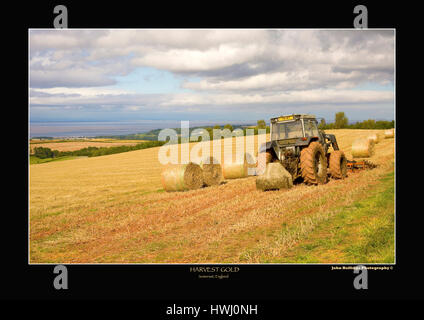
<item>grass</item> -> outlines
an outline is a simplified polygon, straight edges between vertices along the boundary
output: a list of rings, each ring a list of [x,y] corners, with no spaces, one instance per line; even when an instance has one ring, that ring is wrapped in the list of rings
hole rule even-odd
[[[381,178],[377,187],[369,191],[369,196],[364,199],[355,202],[351,205],[336,209],[333,214],[328,214],[321,224],[318,218],[309,224],[309,228],[304,229],[303,238],[298,239],[298,244],[281,258],[272,260],[272,262],[320,263],[327,262],[360,263],[394,263],[394,171]],[[291,235],[293,230],[285,233]]]
[[[355,210],[358,216],[370,216],[369,223],[363,224],[360,233],[360,241],[356,243],[351,243],[344,251],[347,255],[353,259],[369,263],[381,262],[390,263],[394,263],[394,173],[390,173],[383,181],[381,191],[376,190],[374,195],[362,203],[357,203],[357,209]]]
[[[59,161],[70,160],[80,158],[85,158],[83,157],[73,156],[69,156],[54,158],[46,158],[42,159],[32,155],[30,155],[29,160],[30,165],[34,164],[47,163],[45,162]]]

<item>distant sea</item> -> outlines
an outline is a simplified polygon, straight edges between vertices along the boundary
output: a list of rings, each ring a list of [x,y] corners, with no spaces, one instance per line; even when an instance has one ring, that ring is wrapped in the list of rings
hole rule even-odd
[[[75,121],[63,122],[43,122],[31,121],[29,132],[30,138],[37,137],[91,137],[108,135],[122,135],[140,133],[144,133],[154,129],[175,128],[181,128],[181,122],[174,120],[134,120],[132,121],[100,122],[79,122]],[[218,121],[209,121],[195,120],[190,122],[190,127],[212,126],[217,124],[222,125],[229,123],[233,125],[246,125],[254,123],[256,121],[242,121],[234,122],[228,121],[224,122]]]

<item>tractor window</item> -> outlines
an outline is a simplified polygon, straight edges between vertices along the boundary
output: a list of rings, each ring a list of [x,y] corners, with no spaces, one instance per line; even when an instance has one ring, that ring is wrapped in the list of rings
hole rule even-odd
[[[293,122],[279,123],[275,124],[273,128],[273,131],[272,140],[276,140],[287,139],[303,137],[302,125],[300,121],[291,121]]]
[[[304,120],[305,134],[306,137],[311,136],[319,136],[318,129],[315,121],[313,120]]]

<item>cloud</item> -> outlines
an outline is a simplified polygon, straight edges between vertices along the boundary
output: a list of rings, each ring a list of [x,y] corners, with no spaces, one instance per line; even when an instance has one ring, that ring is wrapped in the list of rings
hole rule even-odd
[[[364,104],[365,103],[378,103],[389,102],[393,100],[394,96],[393,92],[387,91],[372,91],[362,90],[358,95],[358,91],[348,90],[331,90],[318,89],[314,90],[308,90],[289,92],[284,92],[269,94],[263,94],[259,93],[247,95],[245,94],[206,94],[202,95],[192,94],[177,94],[162,103],[162,105],[182,106],[203,105],[215,105],[219,106],[240,105],[277,104],[284,105],[321,104],[333,104],[338,105],[348,103]]]
[[[362,106],[367,104],[391,106],[394,102],[393,92],[367,89],[351,90],[368,83],[378,86],[394,85],[394,32],[389,30],[285,30],[237,29],[197,30],[186,29],[98,30],[30,30],[30,105],[35,108],[53,108],[79,106],[79,110],[92,109],[106,110],[113,109],[131,112],[178,112],[185,110],[195,112],[207,108],[219,112],[229,106],[236,108],[241,112],[243,106],[253,111],[263,107],[288,107],[307,108],[308,104],[330,108],[337,105]],[[142,94],[117,86],[118,80],[143,67],[166,71],[178,76],[181,81],[181,93]]]
[[[168,98],[167,95],[155,94],[116,93],[112,92],[109,93],[103,92],[96,94],[70,94],[64,95],[60,93],[43,95],[38,93],[41,91],[33,90],[30,93],[30,102],[34,107],[39,106],[49,106],[72,105],[82,105],[88,107],[86,108],[101,106],[123,106],[146,105],[155,106]]]
[[[375,79],[392,80],[394,55],[393,50],[393,32],[387,31],[353,30],[349,31],[283,30],[229,30],[73,30],[63,31],[57,30],[33,31],[30,38],[31,50],[30,68],[34,73],[32,86],[37,87],[55,86],[53,80],[57,79],[59,70],[62,76],[59,85],[68,84],[75,87],[79,80],[82,86],[87,86],[113,84],[112,77],[130,72],[140,66],[166,70],[179,74],[205,77],[213,81],[224,81],[235,80],[245,77],[266,76],[270,74],[307,73],[316,78],[316,73],[323,71],[327,74],[325,78],[331,80],[329,74],[360,72],[360,76],[371,77],[376,74]],[[309,79],[307,74],[305,81]]]
[[[112,85],[116,83],[116,81],[107,77],[103,74],[94,70],[80,69],[68,69],[65,74],[61,70],[48,71],[44,71],[36,70],[32,71],[30,77],[30,81],[31,87],[36,88],[63,87],[80,87],[101,86]]]
[[[220,109],[232,106],[241,106],[245,107],[261,105],[265,106],[273,104],[277,104],[283,106],[292,106],[328,104],[338,105],[347,104],[389,103],[393,100],[394,96],[393,92],[387,91],[382,91],[362,90],[358,95],[358,91],[348,90],[320,89],[308,90],[288,92],[275,92],[271,94],[257,93],[248,95],[244,94],[213,93],[201,94],[191,93],[169,94],[165,95],[159,94],[123,94],[118,92],[112,93],[101,92],[98,94],[75,94],[69,93],[65,95],[61,93],[47,93],[42,91],[32,90],[30,103],[35,106],[44,106],[75,105],[79,106],[83,105],[89,108],[100,106],[118,106],[133,111],[140,110],[142,105],[148,108],[159,108],[163,110],[176,111],[182,108],[197,106],[206,106]]]

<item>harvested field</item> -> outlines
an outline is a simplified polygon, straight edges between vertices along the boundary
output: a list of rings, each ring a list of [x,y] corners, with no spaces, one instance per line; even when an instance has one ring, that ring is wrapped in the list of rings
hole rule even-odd
[[[372,190],[377,190],[387,175],[393,172],[394,154],[394,139],[383,139],[375,147],[375,153],[369,160],[379,165],[376,169],[357,173],[350,173],[345,180],[331,180],[328,184],[317,186],[295,185],[292,189],[264,192],[256,189],[255,177],[229,180],[222,185],[175,193],[165,193],[160,182],[162,166],[158,161],[158,148],[153,148],[105,156],[30,165],[30,263],[224,263],[303,262],[302,258],[292,252],[307,242],[309,237],[319,225],[331,223],[341,211],[368,197]],[[352,159],[351,148],[354,138],[365,138],[377,130],[328,130],[327,133],[335,134],[339,144],[348,159]],[[352,261],[335,244],[331,254],[317,256],[314,261],[320,263],[357,263],[365,261]],[[351,231],[360,242],[359,226]],[[358,223],[368,223],[374,218],[365,216]],[[331,241],[331,235],[326,235],[326,240]],[[389,208],[389,214],[393,214],[394,210]]]

